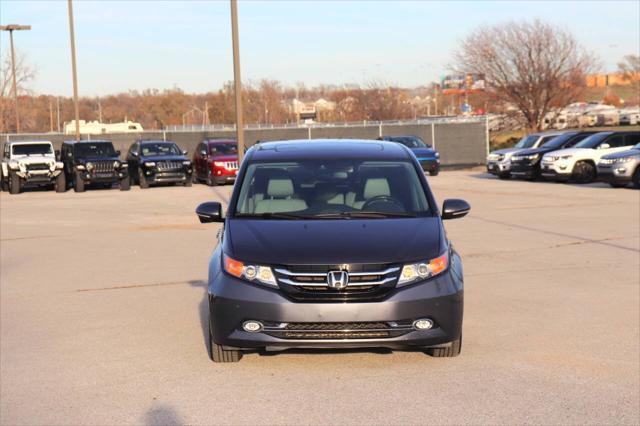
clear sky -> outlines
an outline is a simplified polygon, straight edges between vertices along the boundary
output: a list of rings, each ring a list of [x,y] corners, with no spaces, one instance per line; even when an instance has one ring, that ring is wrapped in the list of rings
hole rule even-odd
[[[640,52],[640,0],[625,1],[472,1],[426,1],[410,2],[388,1],[240,1],[239,20],[242,73],[244,80],[277,79],[288,85],[303,82],[307,85],[357,83],[378,80],[405,86],[427,85],[444,74],[458,41],[478,25],[537,18],[565,27],[601,59],[604,71],[613,71],[623,55]],[[167,89],[176,86],[189,93],[216,90],[232,77],[229,1],[99,1],[75,0],[74,5],[80,95],[91,96],[151,88]],[[37,77],[31,87],[37,94],[72,95],[67,2],[58,0],[0,0],[0,24],[31,24],[32,31],[15,33],[16,50],[24,54],[37,69]],[[2,32],[0,42],[3,55],[8,52],[8,35]]]

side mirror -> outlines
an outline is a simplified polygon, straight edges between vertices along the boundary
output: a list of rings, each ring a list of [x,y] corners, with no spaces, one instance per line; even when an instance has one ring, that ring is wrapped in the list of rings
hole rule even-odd
[[[60,150],[55,150],[54,152],[56,160],[59,160],[60,158]]]
[[[131,154],[132,156],[137,157],[138,155],[139,154],[135,151],[132,151]]]
[[[196,213],[201,223],[224,222],[224,218],[222,216],[222,208],[220,202],[206,202],[199,205],[196,209]]]
[[[443,220],[460,218],[466,216],[470,209],[470,205],[466,201],[459,199],[448,199],[443,202],[442,217]]]
[[[598,148],[599,149],[609,149],[610,147],[611,146],[607,143],[605,143],[601,144]]]
[[[185,155],[187,155],[188,151],[189,150],[182,150],[182,154]]]
[[[202,150],[201,149],[200,154],[202,157],[206,157],[207,156],[207,152],[206,150]]]
[[[116,150],[116,155],[119,156],[121,155],[121,151],[120,150]]]

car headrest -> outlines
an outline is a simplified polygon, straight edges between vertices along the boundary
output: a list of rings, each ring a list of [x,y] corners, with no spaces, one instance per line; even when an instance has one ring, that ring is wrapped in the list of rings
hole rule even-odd
[[[293,183],[291,179],[283,178],[274,178],[269,180],[267,190],[267,195],[270,197],[276,197],[280,198],[291,197],[294,193],[294,188]]]
[[[390,196],[390,188],[388,182],[386,178],[368,178],[365,183],[363,194],[364,199],[369,199],[373,197],[383,195]]]

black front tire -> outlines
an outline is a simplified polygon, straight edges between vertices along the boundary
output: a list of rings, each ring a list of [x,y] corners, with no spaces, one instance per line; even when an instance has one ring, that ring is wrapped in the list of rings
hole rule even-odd
[[[510,179],[511,176],[510,173],[506,172],[508,173],[498,173],[497,175],[499,179],[503,180]]]
[[[232,363],[239,362],[242,357],[242,352],[238,350],[225,350],[222,346],[217,344],[214,342],[211,330],[209,330],[209,350],[212,361],[216,363]]]
[[[79,172],[75,172],[74,187],[74,191],[77,192],[84,192],[85,190],[85,183],[81,176]]]
[[[640,166],[638,167],[637,167],[634,173],[632,178],[633,186],[638,189],[640,189]]]
[[[451,342],[451,345],[447,347],[428,348],[426,353],[433,357],[457,357],[461,353],[462,341],[462,335],[460,338]]]
[[[439,174],[439,170],[433,170],[429,172],[429,175],[432,176],[437,176]]]
[[[54,184],[55,192],[60,193],[66,192],[66,178],[64,172],[61,172],[56,178]]]
[[[184,181],[183,186],[187,187],[191,187],[193,182],[192,183],[192,178],[187,176],[187,179]]]
[[[149,184],[147,181],[143,171],[141,170],[143,169],[139,169],[138,172],[138,182],[141,189],[144,189],[149,188]]]
[[[9,190],[9,186],[8,177],[4,177],[0,176],[1,181],[0,182],[0,188],[2,192],[8,192]]]
[[[591,163],[584,161],[582,161],[577,163],[574,167],[572,174],[572,178],[576,183],[585,184],[593,182],[596,179],[597,173],[595,166]]]
[[[130,190],[130,177],[128,176],[120,180],[119,185],[119,189],[122,191],[126,191]]]
[[[215,178],[211,169],[209,169],[207,174],[206,183],[209,186],[217,186],[218,184]]]
[[[10,194],[18,194],[21,192],[22,188],[22,179],[18,176],[16,172],[10,172],[9,190]]]

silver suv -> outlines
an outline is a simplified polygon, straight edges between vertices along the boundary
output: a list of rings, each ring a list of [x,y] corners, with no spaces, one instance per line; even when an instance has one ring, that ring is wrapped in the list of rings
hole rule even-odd
[[[24,186],[46,186],[53,185],[57,192],[64,192],[66,188],[65,176],[63,172],[63,164],[57,160],[52,143],[48,141],[28,141],[12,142],[4,142],[1,169],[1,187],[3,191],[8,191],[12,194],[19,194]]]
[[[640,142],[628,150],[604,156],[597,165],[598,178],[614,187],[624,187],[631,181],[635,188],[640,188]]]

